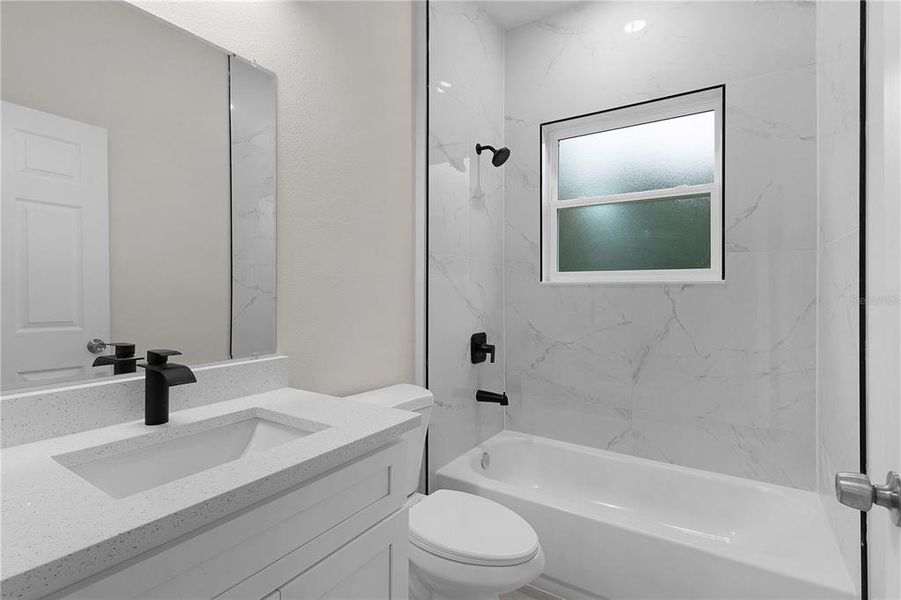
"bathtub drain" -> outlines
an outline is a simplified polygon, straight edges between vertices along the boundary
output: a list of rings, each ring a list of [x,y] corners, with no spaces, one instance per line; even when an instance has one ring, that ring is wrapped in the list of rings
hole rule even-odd
[[[487,469],[489,467],[490,463],[490,456],[488,452],[483,452],[481,456],[480,464],[483,469]]]

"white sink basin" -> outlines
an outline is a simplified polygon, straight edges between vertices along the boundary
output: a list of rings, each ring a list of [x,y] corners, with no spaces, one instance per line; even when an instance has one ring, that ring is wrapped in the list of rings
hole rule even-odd
[[[73,472],[114,498],[124,498],[241,458],[249,454],[265,451],[285,443],[299,439],[325,428],[319,424],[307,423],[301,426],[291,426],[260,416],[259,412],[248,412],[245,418],[232,422],[192,432],[135,449],[111,453],[100,451],[100,457],[82,461],[75,455],[83,455],[92,449],[54,458]]]

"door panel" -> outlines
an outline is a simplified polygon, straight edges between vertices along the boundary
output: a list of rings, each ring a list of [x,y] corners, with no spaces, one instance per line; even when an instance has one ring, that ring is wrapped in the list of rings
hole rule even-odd
[[[107,133],[105,129],[3,101],[2,108],[2,355],[2,389],[10,389],[36,383],[53,383],[70,379],[109,374],[109,368],[92,369],[93,356],[85,347],[90,338],[109,339],[109,267],[107,153]]]
[[[314,598],[327,598],[342,600],[378,598],[385,600],[407,599],[408,592],[408,517],[405,509],[378,524],[280,588],[281,600],[306,600]]]
[[[390,577],[391,547],[385,547],[356,570],[324,594],[320,598],[335,600],[369,600],[373,598],[391,598],[390,589]]]
[[[868,473],[873,483],[882,484],[888,471],[901,471],[901,372],[901,241],[901,117],[901,5],[897,2],[870,2],[868,6],[867,97],[868,101],[867,162],[867,396],[868,422],[867,437]],[[869,598],[873,600],[901,599],[901,529],[890,522],[889,511],[875,506],[867,513]]]

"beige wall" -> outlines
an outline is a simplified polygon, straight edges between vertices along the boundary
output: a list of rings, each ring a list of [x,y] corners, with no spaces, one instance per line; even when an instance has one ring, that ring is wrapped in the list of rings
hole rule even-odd
[[[411,3],[405,2],[160,2],[137,2],[141,7],[274,71],[278,78],[278,226],[278,348],[290,358],[291,386],[342,394],[413,378],[413,208]]]
[[[142,349],[169,346],[183,351],[189,363],[226,359],[229,348],[229,150],[227,93],[227,66],[225,53],[122,2],[2,2],[2,99],[108,129],[109,167],[111,303],[111,332],[116,341],[134,341]]]

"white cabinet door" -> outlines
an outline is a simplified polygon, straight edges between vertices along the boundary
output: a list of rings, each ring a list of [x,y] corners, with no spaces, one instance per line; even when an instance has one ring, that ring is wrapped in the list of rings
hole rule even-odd
[[[110,324],[107,153],[107,133],[105,129],[3,101],[2,106],[2,279],[2,389],[51,383],[111,372],[108,368],[92,369],[93,356],[85,347],[92,338],[108,339]]]
[[[408,595],[408,511],[404,509],[383,521],[335,552],[313,567],[280,588],[281,600],[331,599],[336,600],[395,600],[406,599]]]

